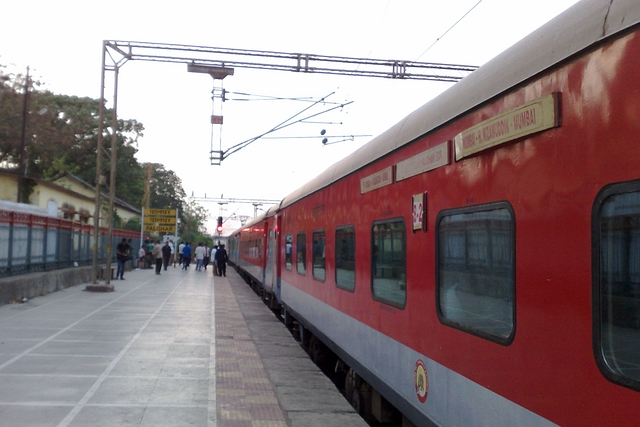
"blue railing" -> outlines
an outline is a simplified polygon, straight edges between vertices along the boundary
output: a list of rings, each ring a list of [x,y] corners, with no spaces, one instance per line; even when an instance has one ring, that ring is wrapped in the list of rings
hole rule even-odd
[[[91,265],[93,260],[93,249],[94,243],[93,226],[79,222],[19,212],[0,210],[0,277],[4,277],[71,267]],[[111,245],[111,262],[115,263],[115,248],[123,237],[135,239],[140,237],[139,233],[115,229],[113,233]],[[107,228],[100,228],[100,241],[98,258],[103,264],[106,260],[107,234]]]

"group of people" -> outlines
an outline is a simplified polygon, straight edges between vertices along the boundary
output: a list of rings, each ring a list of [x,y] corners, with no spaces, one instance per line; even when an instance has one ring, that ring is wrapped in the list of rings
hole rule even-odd
[[[210,249],[206,244],[201,242],[192,250],[190,242],[183,242],[178,247],[178,261],[183,270],[187,270],[193,258],[196,263],[196,271],[206,270],[210,262],[213,261],[213,271],[214,275],[222,276],[226,276],[226,264],[228,257],[224,244],[216,245]]]
[[[228,255],[224,244],[216,245],[211,249],[205,244],[200,242],[193,251],[190,242],[182,242],[178,247],[178,262],[183,270],[187,270],[193,257],[196,263],[196,271],[206,270],[210,262],[213,261],[213,275],[226,277],[226,264],[228,260]],[[160,240],[154,242],[147,239],[138,252],[138,257],[139,263],[150,268],[155,262],[155,269],[156,275],[160,275],[163,265],[165,272],[169,264],[175,264],[174,259],[174,246],[172,240],[167,240],[163,246]],[[127,261],[131,261],[133,269],[134,265],[133,247],[130,239],[123,238],[116,248],[118,267],[117,265],[116,279],[124,280],[124,273]]]
[[[163,246],[160,240],[152,241],[146,240],[144,245],[142,245],[138,253],[139,262],[146,264],[150,268],[154,263],[156,275],[160,275],[163,265],[166,272],[168,265],[173,263],[174,251],[173,241],[167,240]]]

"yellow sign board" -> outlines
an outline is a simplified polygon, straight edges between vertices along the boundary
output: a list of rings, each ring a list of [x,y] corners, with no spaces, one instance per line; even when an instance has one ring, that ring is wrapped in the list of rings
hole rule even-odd
[[[361,179],[360,184],[360,190],[362,194],[372,191],[385,186],[393,184],[393,175],[392,170],[394,169],[390,166],[373,174]]]
[[[163,224],[161,225],[175,225],[176,223],[176,218],[174,217],[149,217],[145,216],[144,220],[144,224],[148,224],[152,225],[156,224],[157,225]]]
[[[404,161],[397,163],[396,168],[396,181],[400,181],[440,167],[449,164],[449,142],[445,141]]]
[[[143,224],[143,232],[176,233],[176,217],[177,209],[151,209],[147,208],[143,210],[144,221]]]
[[[454,137],[455,155],[456,161],[476,153],[510,141],[555,127],[559,125],[558,114],[558,93],[552,93],[524,104],[481,122],[463,131]]]
[[[143,228],[144,232],[158,232],[171,233],[175,232],[175,226],[173,225],[144,225]]]
[[[154,217],[152,216],[159,217],[174,217],[175,219],[176,213],[176,209],[152,209],[146,208],[148,209],[144,209],[144,215]]]

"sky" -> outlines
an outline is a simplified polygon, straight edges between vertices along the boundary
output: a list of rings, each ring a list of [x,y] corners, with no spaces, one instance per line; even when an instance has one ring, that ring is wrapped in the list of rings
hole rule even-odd
[[[0,62],[7,72],[25,73],[28,65],[32,77],[54,93],[100,98],[102,40],[136,41],[377,59],[388,59],[472,65],[481,65],[575,3],[577,0],[539,0],[533,3],[519,0],[333,0],[316,1],[296,0],[248,0],[163,2],[140,0],[111,0],[107,3],[83,0],[33,0],[29,2],[5,2],[0,8]],[[120,68],[117,105],[119,118],[137,120],[145,126],[144,136],[138,141],[138,161],[160,163],[180,176],[186,195],[196,197],[213,218],[208,225],[213,232],[215,217],[254,216],[255,208],[250,204],[218,204],[203,198],[264,199],[279,200],[367,142],[452,85],[452,83],[284,72],[239,68],[222,82],[229,98],[212,112],[225,118],[220,133],[211,126],[213,80],[209,75],[188,73],[184,64],[129,61]],[[272,97],[322,99],[348,105],[312,119],[315,123],[298,123],[256,141],[226,158],[220,165],[210,165],[210,147],[225,149],[266,132],[311,105],[301,101],[239,101],[240,93]],[[109,107],[113,106],[113,73],[106,73],[105,97]],[[322,129],[331,142],[348,137],[346,142],[322,145]],[[231,219],[224,224],[227,231],[236,226]],[[272,204],[266,203],[258,209],[266,209]],[[319,105],[310,112],[321,112]]]

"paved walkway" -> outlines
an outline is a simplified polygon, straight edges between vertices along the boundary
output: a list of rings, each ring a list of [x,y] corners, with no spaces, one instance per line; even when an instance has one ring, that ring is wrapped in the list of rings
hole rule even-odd
[[[84,291],[84,285],[70,288],[20,304],[0,305],[0,427],[112,427],[129,426],[148,427],[185,426],[232,427],[269,427],[364,426],[363,422],[311,362],[283,326],[230,268],[228,278],[214,278],[210,270],[199,272],[170,268],[159,277],[151,270],[127,272],[124,281],[114,281],[116,293],[93,293]]]

